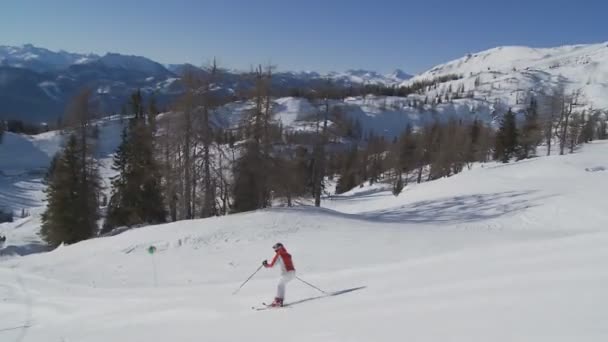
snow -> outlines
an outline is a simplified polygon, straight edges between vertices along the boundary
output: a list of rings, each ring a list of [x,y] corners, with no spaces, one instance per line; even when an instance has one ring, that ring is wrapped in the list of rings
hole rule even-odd
[[[61,91],[58,86],[55,82],[48,81],[44,81],[38,84],[38,86],[45,92],[47,96],[53,99],[53,100],[60,101],[60,94],[59,94]]]
[[[605,95],[608,90],[608,43],[595,44],[563,46],[552,48],[535,48],[520,46],[509,46],[499,47],[468,55],[447,63],[439,65],[402,83],[402,85],[408,85],[419,80],[428,80],[441,76],[452,74],[461,75],[463,79],[445,83],[444,88],[451,84],[454,88],[460,84],[464,84],[467,90],[475,89],[475,97],[489,101],[499,99],[505,103],[512,105],[516,104],[516,94],[530,90],[547,92],[562,84],[567,92],[581,89],[590,108],[608,108],[608,99]],[[476,78],[480,79],[482,84],[475,88],[474,83]],[[433,96],[437,94],[437,91],[428,93]]]
[[[399,69],[394,70],[392,73],[384,75],[374,71],[357,69],[359,70],[348,70],[344,72],[331,72],[325,75],[335,81],[347,81],[354,84],[379,84],[389,86],[397,85],[413,77]]]
[[[272,209],[208,219],[186,221],[134,229],[113,237],[94,239],[41,254],[0,259],[0,332],[2,340],[53,341],[276,341],[301,341],[320,340],[343,341],[397,340],[428,341],[605,341],[608,337],[608,292],[608,213],[605,209],[608,173],[599,171],[608,167],[608,142],[592,142],[576,154],[537,158],[509,164],[488,163],[452,177],[417,185],[408,185],[399,197],[394,197],[384,185],[367,186],[323,201],[324,208],[301,207]],[[280,240],[291,251],[299,277],[329,292],[365,287],[336,297],[317,298],[319,293],[296,279],[288,285],[286,302],[303,301],[289,309],[257,312],[249,308],[272,298],[278,276],[275,270],[261,270],[236,296],[231,293],[272,253],[270,246]],[[19,229],[34,229],[35,218],[8,232],[10,244],[20,243],[10,234]],[[158,252],[151,256],[146,249],[153,244]]]
[[[35,137],[10,132],[6,132],[0,145],[0,169],[4,173],[12,173],[27,170],[43,169],[47,167],[53,155],[58,149],[58,140],[59,136],[57,132],[53,132],[49,134],[43,134]]]
[[[315,118],[316,111],[313,105],[308,100],[301,98],[288,97],[286,98],[280,98],[275,101],[275,107],[273,108],[275,112],[275,119],[280,120],[284,126],[291,126],[295,125],[296,121],[310,120],[311,118]]]

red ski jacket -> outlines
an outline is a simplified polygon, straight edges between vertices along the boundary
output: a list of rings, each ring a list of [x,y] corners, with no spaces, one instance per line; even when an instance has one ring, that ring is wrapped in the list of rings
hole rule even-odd
[[[268,268],[272,267],[278,262],[281,266],[282,272],[285,273],[291,271],[295,271],[291,255],[287,251],[284,247],[280,247],[282,248],[277,249],[275,255],[270,263],[265,266]]]

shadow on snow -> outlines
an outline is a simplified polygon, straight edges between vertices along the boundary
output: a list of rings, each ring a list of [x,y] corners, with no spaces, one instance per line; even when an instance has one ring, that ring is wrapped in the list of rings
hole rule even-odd
[[[348,293],[355,291],[361,290],[366,288],[366,286],[361,286],[359,287],[351,288],[333,292],[327,294],[303,299],[287,303],[283,306],[291,306],[307,302],[318,300],[324,298],[336,296]]]
[[[447,222],[456,224],[486,220],[517,212],[540,205],[542,201],[554,195],[534,196],[537,190],[528,190],[526,191],[512,191],[482,194],[475,194],[415,202],[385,209],[369,211],[356,214],[344,213],[329,209],[305,207],[297,208],[274,208],[270,210],[279,210],[300,211],[300,214],[317,214],[321,212],[345,218],[377,222],[394,223],[425,223],[430,224]],[[364,196],[373,196],[371,193]]]

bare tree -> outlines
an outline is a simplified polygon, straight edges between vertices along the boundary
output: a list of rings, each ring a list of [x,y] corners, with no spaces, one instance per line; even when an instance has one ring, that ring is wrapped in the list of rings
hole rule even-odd
[[[178,219],[190,219],[194,218],[196,207],[195,199],[197,175],[196,160],[196,155],[198,139],[196,139],[197,113],[201,104],[201,97],[199,91],[201,87],[201,81],[200,76],[196,70],[191,69],[187,69],[182,76],[182,83],[184,87],[184,92],[176,102],[175,107],[175,112],[171,120],[175,122],[170,125],[171,131],[167,131],[168,137],[167,138],[175,140],[173,144],[175,156],[175,163],[173,167],[178,176],[175,188],[177,196],[179,200],[179,206],[177,212]],[[167,197],[170,203],[171,199]]]
[[[313,149],[314,153],[313,163],[313,196],[315,200],[315,206],[320,207],[323,188],[323,182],[325,175],[326,153],[326,147],[328,140],[328,124],[331,108],[331,99],[333,87],[330,79],[328,79],[324,82],[324,86],[320,89],[317,101],[316,134],[316,141]]]
[[[581,100],[581,90],[579,89],[574,91],[569,95],[561,97],[561,109],[560,114],[556,128],[556,134],[559,142],[560,150],[560,155],[564,155],[568,141],[570,122],[576,108],[582,105]]]
[[[218,69],[216,61],[214,59],[207,75],[203,78],[201,90],[202,92],[202,101],[200,109],[202,112],[202,119],[200,124],[199,137],[202,142],[202,146],[203,190],[203,203],[201,213],[202,218],[217,215],[217,209],[215,203],[216,197],[215,184],[216,184],[214,175],[211,171],[212,167],[211,150],[214,131],[210,121],[210,114],[220,102],[214,95],[212,87],[218,78]]]
[[[571,117],[568,126],[568,133],[567,131],[569,149],[569,153],[573,153],[576,146],[581,143],[580,138],[582,132],[583,124],[583,118],[585,114],[584,112],[582,113],[575,113],[571,114]]]
[[[559,85],[549,94],[539,94],[539,116],[541,123],[543,137],[547,150],[547,156],[551,155],[552,148],[552,144],[555,134],[556,124],[562,111],[565,95],[564,85]]]

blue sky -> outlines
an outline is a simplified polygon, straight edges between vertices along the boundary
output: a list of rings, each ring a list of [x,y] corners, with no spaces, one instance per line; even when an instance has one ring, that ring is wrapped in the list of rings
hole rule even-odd
[[[216,55],[224,68],[247,68],[252,64],[273,63],[283,70],[313,70],[322,71],[361,68],[386,72],[399,68],[411,73],[420,72],[434,65],[477,51],[501,45],[529,45],[539,47],[608,41],[608,0],[493,1],[469,0],[366,1],[318,0],[202,0],[148,1],[116,0],[75,1],[57,0],[0,0],[0,45],[18,45],[29,43],[54,50],[63,49],[68,51],[104,53],[108,51],[146,56],[162,63],[189,62],[198,65],[205,64]]]

